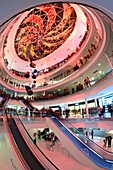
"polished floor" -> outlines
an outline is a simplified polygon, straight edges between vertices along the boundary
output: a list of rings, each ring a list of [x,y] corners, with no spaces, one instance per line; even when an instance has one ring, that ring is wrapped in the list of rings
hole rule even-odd
[[[60,141],[57,141],[54,147],[53,146],[53,150],[49,150],[46,143],[43,139],[38,139],[38,136],[37,139],[37,144],[41,149],[48,157],[51,161],[52,160],[55,165],[61,170],[76,170],[74,169],[80,170],[78,169],[85,170],[92,170],[94,169],[85,166],[76,161],[66,148],[63,145]],[[7,133],[5,128],[1,123],[0,128],[0,170],[11,170],[15,169],[16,170],[20,170],[22,169],[20,165],[18,159],[17,161],[17,156],[16,156],[8,139]],[[103,137],[97,137],[95,135],[93,141],[95,142],[102,147],[103,147]],[[110,148],[107,147],[103,149],[105,149],[109,151],[113,152],[113,144],[112,142],[112,147]],[[32,144],[34,149],[36,149],[34,144]],[[30,131],[32,134],[33,136],[33,131]]]
[[[11,145],[8,139],[8,136],[6,130],[4,126],[0,124],[0,170],[22,170],[22,169],[20,165],[16,155],[13,150],[13,146],[12,148]]]

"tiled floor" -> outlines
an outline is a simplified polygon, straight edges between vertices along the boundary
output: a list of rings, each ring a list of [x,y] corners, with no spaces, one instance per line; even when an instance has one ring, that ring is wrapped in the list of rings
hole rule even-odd
[[[73,157],[68,151],[61,143],[57,141],[54,147],[53,146],[53,151],[50,150],[46,148],[46,143],[45,141],[41,139],[42,140],[37,140],[37,144],[41,149],[56,166],[61,170],[73,170],[78,169],[76,170],[80,169],[83,170],[81,169],[86,170],[90,170],[93,168],[89,168],[83,165],[76,161]]]
[[[14,152],[13,151],[13,150],[8,139],[6,131],[4,127],[5,126],[0,125],[0,170],[20,170],[22,169],[20,165]]]

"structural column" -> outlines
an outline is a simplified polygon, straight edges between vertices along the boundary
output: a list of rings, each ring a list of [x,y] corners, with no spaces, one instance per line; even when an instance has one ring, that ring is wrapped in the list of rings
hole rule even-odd
[[[97,102],[97,98],[95,98],[95,105],[96,109],[98,106]]]
[[[86,113],[86,117],[88,118],[89,117],[88,104],[87,99],[85,97],[85,101]]]

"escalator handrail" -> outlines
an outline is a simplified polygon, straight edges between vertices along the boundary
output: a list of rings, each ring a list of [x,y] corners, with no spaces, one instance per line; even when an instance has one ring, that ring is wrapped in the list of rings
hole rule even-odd
[[[17,155],[19,160],[20,160],[21,164],[24,169],[27,167],[28,170],[30,169],[30,168],[26,161],[24,160],[22,155],[19,149],[18,148],[18,147],[15,142],[11,133],[11,130],[8,124],[9,124],[9,120],[7,115],[6,114],[7,125],[5,122],[6,129],[7,127],[8,137],[11,142],[12,147],[13,145],[14,151],[15,151]]]
[[[66,135],[64,136],[67,136],[70,141],[80,150],[91,160],[96,164],[101,167],[106,168],[112,168],[113,166],[113,161],[108,160],[104,159],[101,155],[97,153],[92,149],[89,147],[76,136],[59,120],[56,118],[52,116],[50,119],[54,122],[57,127]],[[85,146],[88,150],[90,154],[87,155],[85,152],[83,152],[82,148],[85,148],[82,146]]]
[[[105,152],[109,154],[112,154],[113,157],[113,152],[108,151],[103,148],[96,143],[92,140],[86,136],[81,132],[74,127],[67,119],[66,121],[67,123],[75,129],[76,129],[77,132],[85,138],[86,138],[87,141],[91,141],[89,142],[92,143]]]

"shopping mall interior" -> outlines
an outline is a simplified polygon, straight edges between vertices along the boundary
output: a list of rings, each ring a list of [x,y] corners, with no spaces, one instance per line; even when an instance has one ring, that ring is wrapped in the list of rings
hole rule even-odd
[[[5,170],[73,170],[77,169],[86,170],[113,170],[113,4],[112,0],[107,1],[91,0],[71,0],[67,1],[43,0],[43,2],[39,0],[22,0],[16,1],[12,0],[8,0],[8,3],[2,0],[0,7],[0,98],[0,169]]]

